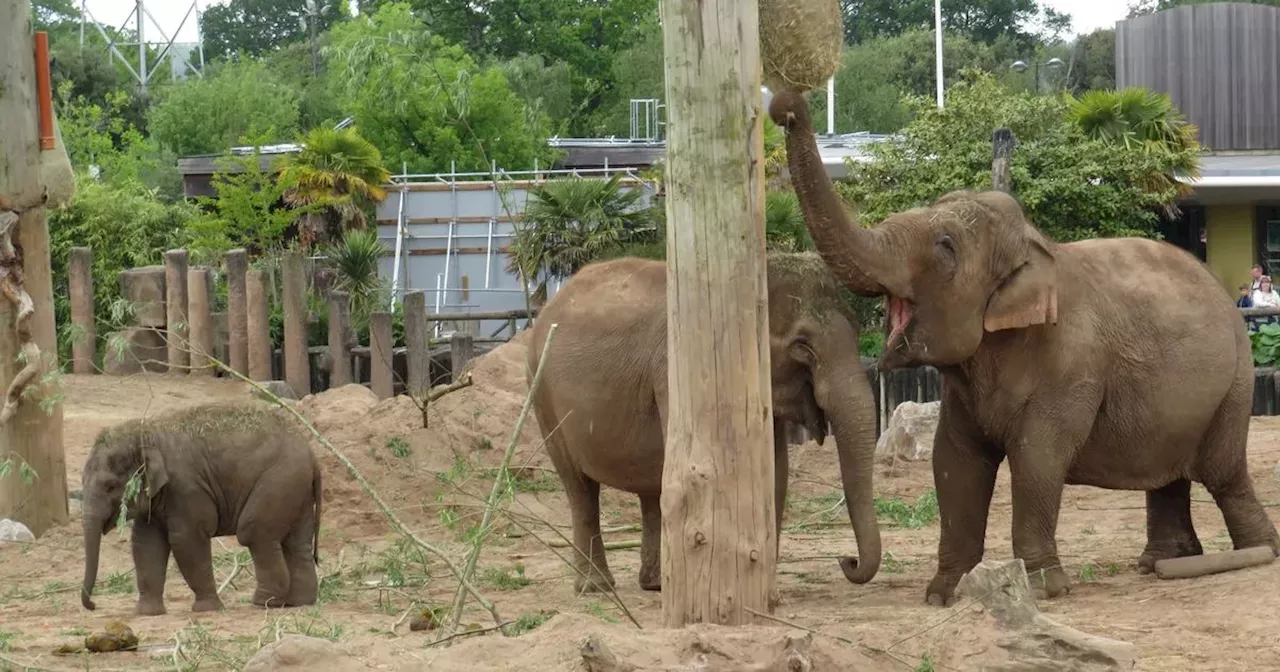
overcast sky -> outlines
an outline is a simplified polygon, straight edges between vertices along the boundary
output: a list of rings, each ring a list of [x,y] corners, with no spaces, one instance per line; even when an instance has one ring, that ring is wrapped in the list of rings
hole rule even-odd
[[[1126,3],[1119,0],[1041,0],[1056,10],[1073,16],[1073,33],[1086,33],[1101,27],[1111,27],[1127,13]],[[191,6],[191,0],[145,0],[146,8],[165,33],[172,37],[174,31],[178,30],[184,15]],[[135,5],[135,0],[86,0],[88,10],[97,21],[120,26],[129,16]],[[196,23],[194,11],[178,33],[178,41],[194,42],[196,37]],[[148,20],[144,25],[148,41],[159,41],[163,39]],[[220,4],[223,0],[196,0],[201,10],[213,4]]]

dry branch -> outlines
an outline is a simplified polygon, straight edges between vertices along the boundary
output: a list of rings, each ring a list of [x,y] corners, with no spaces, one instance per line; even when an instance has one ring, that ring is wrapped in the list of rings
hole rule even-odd
[[[1266,545],[1223,552],[1157,560],[1154,569],[1160,579],[1176,579],[1191,578],[1268,564],[1274,561],[1276,556],[1272,548]]]

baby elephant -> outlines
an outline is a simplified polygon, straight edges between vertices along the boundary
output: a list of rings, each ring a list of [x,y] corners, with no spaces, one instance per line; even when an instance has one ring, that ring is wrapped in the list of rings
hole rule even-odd
[[[252,555],[257,583],[253,604],[278,607],[315,604],[317,596],[318,531],[320,522],[322,481],[319,465],[297,424],[281,410],[260,402],[204,405],[160,416],[129,421],[100,432],[82,473],[85,564],[82,604],[88,610],[96,609],[91,597],[96,580],[101,537],[115,528],[122,502],[133,525],[132,551],[139,594],[136,610],[141,615],[165,614],[163,595],[170,552],[195,598],[193,612],[221,610],[212,567],[210,538],[234,534]]]

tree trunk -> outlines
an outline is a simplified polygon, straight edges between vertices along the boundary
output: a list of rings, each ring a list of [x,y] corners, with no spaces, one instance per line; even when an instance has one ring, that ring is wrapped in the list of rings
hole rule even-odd
[[[12,459],[10,475],[0,480],[0,516],[24,523],[37,536],[68,521],[67,480],[63,443],[63,403],[46,395],[59,394],[58,388],[40,386],[45,373],[57,366],[57,356],[47,212],[42,206],[25,210],[11,231],[11,242],[21,250],[23,286],[33,302],[34,313],[27,322],[32,340],[40,351],[39,371],[32,383],[34,395],[20,400],[16,413],[0,429],[0,462]],[[0,120],[0,198],[19,205],[38,201],[42,188],[34,41],[31,29],[31,9],[28,0],[0,3]],[[15,326],[16,306],[0,296],[0,395],[26,365],[19,361],[20,341]],[[43,398],[53,402],[47,411],[40,406]]]
[[[662,0],[668,115],[666,203],[668,221],[679,224],[667,228],[669,402],[665,409],[666,448],[662,486],[662,597],[664,620],[669,628],[699,622],[735,625],[756,622],[747,609],[768,613],[776,566],[773,441],[764,236],[763,118],[757,8],[756,2]]]

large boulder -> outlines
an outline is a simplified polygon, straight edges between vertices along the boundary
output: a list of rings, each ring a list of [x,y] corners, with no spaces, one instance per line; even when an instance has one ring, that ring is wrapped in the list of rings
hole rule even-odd
[[[261,648],[245,665],[242,672],[272,672],[280,670],[312,670],[318,672],[336,672],[361,668],[360,663],[346,653],[340,646],[329,640],[290,634]]]
[[[162,264],[124,270],[119,275],[119,284],[122,297],[133,306],[133,325],[144,327],[165,328],[167,324],[166,301],[166,283],[165,268]]]
[[[107,334],[108,346],[103,354],[103,370],[106,375],[132,375],[143,371],[164,372],[168,370],[168,354],[167,341],[164,333],[157,329],[146,327],[128,327],[120,331]],[[122,343],[122,348],[117,352],[116,342]]]
[[[35,540],[33,533],[23,523],[7,519],[0,519],[0,546],[7,542],[31,542]]]
[[[940,401],[921,403],[906,400],[896,407],[887,426],[877,440],[876,451],[877,457],[888,460],[899,459],[913,461],[930,459],[933,451],[933,442],[939,419]]]

